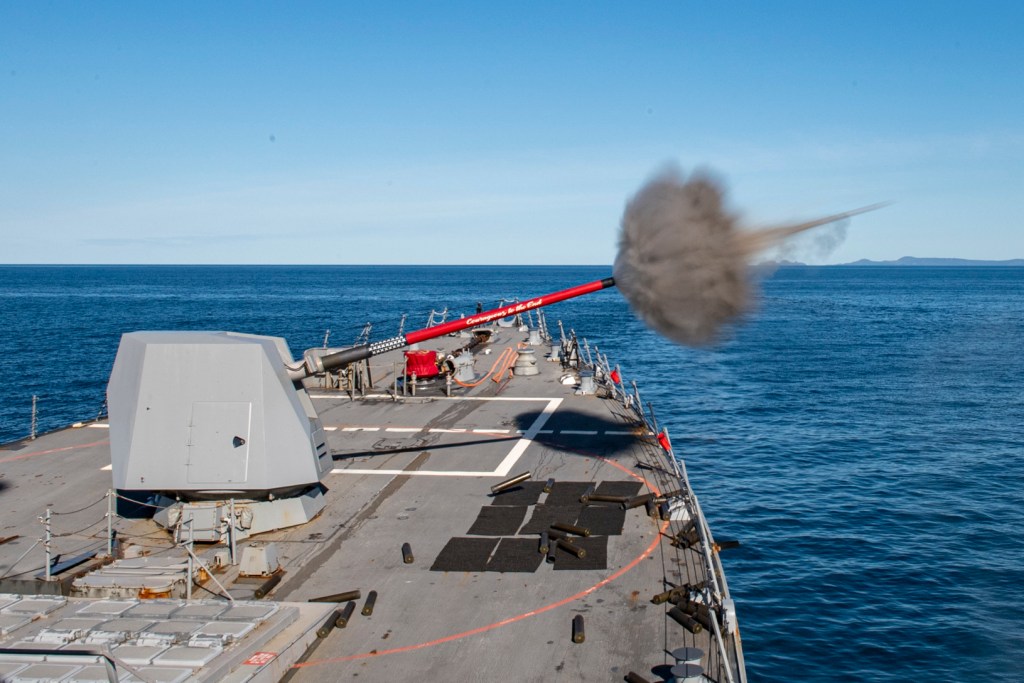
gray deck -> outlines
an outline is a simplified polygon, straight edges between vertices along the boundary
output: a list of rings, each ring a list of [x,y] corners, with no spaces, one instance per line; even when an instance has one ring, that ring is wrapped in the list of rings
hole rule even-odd
[[[276,542],[286,574],[270,599],[294,603],[351,589],[379,593],[373,616],[355,615],[347,626],[320,640],[293,672],[293,681],[421,677],[425,680],[477,680],[489,675],[515,680],[619,680],[631,670],[653,681],[669,678],[670,651],[685,645],[704,649],[702,664],[711,680],[745,680],[738,638],[725,634],[726,664],[707,629],[696,636],[665,615],[671,605],[653,605],[649,598],[671,586],[707,580],[702,548],[679,550],[668,543],[677,524],[651,519],[642,507],[625,512],[622,533],[591,539],[590,561],[602,568],[573,568],[573,559],[560,549],[554,566],[529,551],[539,536],[518,531],[549,501],[574,504],[570,482],[630,482],[642,492],[666,492],[681,487],[662,449],[634,411],[604,389],[598,395],[578,396],[558,379],[566,372],[556,363],[540,361],[540,376],[484,381],[470,390],[456,386],[448,398],[443,381],[418,385],[415,397],[390,397],[394,354],[373,359],[374,389],[354,401],[346,392],[309,389],[328,435],[336,470],[326,478],[328,507],[311,523],[252,539]],[[102,424],[57,432],[1,451],[0,536],[22,535],[0,546],[0,573],[31,575],[43,564],[37,547],[14,567],[10,566],[42,533],[37,519],[49,502],[57,511],[73,510],[101,500],[110,486],[109,453]],[[54,520],[54,531],[79,532],[57,540],[62,553],[105,546],[104,501],[86,510]],[[514,491],[492,498],[489,488],[500,480],[528,470],[536,483],[552,478],[562,485],[531,500]],[[120,536],[157,552],[170,546],[168,535],[146,520],[117,520]],[[523,342],[526,334],[504,327],[491,342],[491,355],[477,354],[476,371],[485,372],[504,346]],[[586,642],[573,644],[570,627],[576,614],[585,617]],[[615,525],[615,512],[587,512],[592,523]],[[453,348],[467,340],[455,337],[429,342],[429,348]],[[227,586],[237,598],[251,597],[251,585]],[[401,544],[410,543],[416,561],[403,563]],[[431,570],[438,558],[450,570]],[[600,547],[608,549],[605,563],[600,562]],[[446,546],[465,549],[441,555]]]

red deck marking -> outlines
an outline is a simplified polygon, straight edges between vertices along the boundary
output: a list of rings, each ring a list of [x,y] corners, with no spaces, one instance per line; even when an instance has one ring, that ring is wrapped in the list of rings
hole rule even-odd
[[[277,653],[271,652],[256,652],[242,663],[245,665],[258,666],[264,666],[272,661],[277,657]]]
[[[17,460],[24,459],[36,456],[68,451],[81,448],[86,448],[110,443],[108,439],[104,439],[94,442],[58,448],[33,452],[18,455],[0,459],[0,463],[9,462]]]
[[[559,608],[588,595],[622,576],[635,567],[657,548],[670,522],[664,520],[657,536],[647,548],[627,565],[588,588],[564,599],[518,615],[484,626],[417,644],[380,651],[370,652],[340,657],[309,661],[293,665],[293,669],[351,661],[367,658],[418,650],[480,634],[498,628]],[[657,496],[662,492],[642,476],[611,460],[596,455],[587,455],[618,468],[630,476],[645,483]]]

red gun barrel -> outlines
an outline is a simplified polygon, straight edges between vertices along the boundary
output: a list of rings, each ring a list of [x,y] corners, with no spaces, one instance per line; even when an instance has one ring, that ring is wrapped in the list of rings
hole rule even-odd
[[[614,286],[614,279],[609,277],[542,296],[479,313],[435,326],[414,331],[404,335],[347,349],[320,357],[316,367],[307,367],[307,375],[333,369],[389,351],[413,344],[449,334],[573,298]]]

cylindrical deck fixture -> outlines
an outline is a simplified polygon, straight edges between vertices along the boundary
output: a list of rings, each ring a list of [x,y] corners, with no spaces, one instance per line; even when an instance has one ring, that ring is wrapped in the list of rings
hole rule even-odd
[[[261,599],[267,595],[279,584],[284,575],[280,573],[273,576],[259,586],[254,593],[254,599]]]
[[[678,607],[674,607],[668,611],[668,616],[673,619],[693,634],[700,634],[703,630],[703,626],[693,618]]]
[[[586,553],[585,549],[575,545],[566,539],[558,539],[556,542],[559,547],[574,555],[579,559],[585,559]]]
[[[645,507],[647,516],[652,517],[658,516],[658,504],[655,500],[650,500],[645,503]]]
[[[669,506],[667,501],[664,501],[659,504],[658,509],[659,515],[661,520],[666,521],[670,520],[670,511]]]
[[[333,610],[324,623],[317,629],[317,636],[320,638],[326,638],[334,628],[337,619],[340,615],[342,610],[339,608],[334,610]]]
[[[695,664],[699,665],[704,653],[702,649],[694,647],[681,647],[670,651],[677,664]]]
[[[371,616],[373,612],[378,593],[374,590],[371,590],[368,594],[361,612],[362,616]]]
[[[335,624],[337,628],[345,628],[354,612],[356,606],[354,601],[350,601],[341,609],[335,611],[340,613],[336,618]]]
[[[552,489],[555,484],[555,478],[548,478],[545,483],[545,484],[542,490],[544,494],[550,493]]]
[[[532,475],[532,473],[528,471],[512,477],[490,487],[492,494],[496,494],[522,483],[530,479]]]
[[[550,528],[547,532],[549,540],[553,543],[559,539],[569,539],[569,535],[567,532],[552,528]]]
[[[542,345],[542,340],[541,333],[539,327],[531,326],[528,330],[529,335],[528,338],[528,344],[533,347],[538,347]]]
[[[357,600],[361,598],[361,591],[358,589],[309,599],[308,602],[337,602],[335,603],[347,602],[353,600]]]
[[[402,550],[403,562],[406,564],[411,564],[414,562],[414,558],[410,544],[407,542],[403,544],[401,550]]]
[[[548,552],[550,544],[549,535],[547,531],[540,532],[541,533],[538,551],[541,554],[546,555]]]
[[[533,347],[526,347],[518,350],[518,353],[513,370],[514,375],[519,376],[532,376],[540,374],[538,369],[536,355]]]
[[[685,663],[673,666],[670,671],[672,677],[670,680],[676,683],[701,683],[707,680],[703,675],[704,671],[702,667],[698,664],[694,664]]]
[[[582,527],[570,524],[559,522],[551,524],[551,528],[557,530],[573,534],[578,536],[589,537],[591,533],[589,528]]]
[[[584,617],[578,614],[574,616],[572,623],[572,639],[574,643],[579,644],[585,641]]]
[[[588,504],[592,498],[596,487],[593,483],[580,495],[579,502],[583,504]]]

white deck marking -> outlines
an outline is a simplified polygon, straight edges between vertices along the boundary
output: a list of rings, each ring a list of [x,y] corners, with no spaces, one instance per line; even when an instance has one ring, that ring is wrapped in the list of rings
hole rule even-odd
[[[109,464],[101,468],[101,471],[111,471],[112,469],[112,464]]]
[[[595,430],[561,430],[560,434],[573,435],[597,435],[599,431]]]
[[[388,427],[384,429],[387,432],[414,433],[419,432],[424,430],[422,428],[414,427]]]
[[[109,423],[94,423],[87,425],[88,428],[92,428],[107,429],[109,428]]]
[[[411,471],[392,469],[370,469],[338,468],[332,469],[331,474],[363,474],[423,476],[463,476],[486,477],[504,477],[515,465],[538,434],[553,432],[541,429],[564,399],[560,398],[549,399],[543,398],[499,397],[482,397],[476,398],[464,397],[456,400],[536,401],[543,401],[548,403],[532,424],[493,471],[449,471],[419,470]],[[388,431],[422,431],[422,428],[387,428]],[[375,431],[380,428],[354,428],[344,428],[344,431]],[[484,433],[508,433],[510,430],[484,430]],[[479,433],[478,429],[473,432]]]

